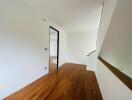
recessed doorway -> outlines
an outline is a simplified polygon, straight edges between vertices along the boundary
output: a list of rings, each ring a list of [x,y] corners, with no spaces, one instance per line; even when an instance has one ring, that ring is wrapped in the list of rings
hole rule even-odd
[[[49,38],[50,50],[50,54],[49,52],[50,57],[48,58],[50,58],[49,63],[49,72],[53,72],[58,71],[59,61],[59,31],[51,26],[49,28]]]

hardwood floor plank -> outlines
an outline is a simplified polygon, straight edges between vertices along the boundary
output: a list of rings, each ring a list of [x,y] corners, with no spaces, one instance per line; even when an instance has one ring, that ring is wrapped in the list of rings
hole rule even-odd
[[[90,71],[86,71],[86,66],[77,64],[65,63],[67,64],[62,65],[62,67],[60,67],[58,72],[54,71],[55,72],[50,73],[34,82],[22,89],[18,91],[4,99],[5,100],[102,100],[102,98],[98,85],[96,78],[95,73]]]

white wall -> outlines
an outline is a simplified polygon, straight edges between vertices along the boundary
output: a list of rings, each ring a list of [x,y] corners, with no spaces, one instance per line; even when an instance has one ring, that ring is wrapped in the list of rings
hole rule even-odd
[[[131,100],[132,96],[132,92],[131,90],[127,88],[127,86],[114,75],[109,69],[98,60],[97,61],[97,66],[96,73],[98,81],[101,91],[102,95],[104,100]],[[115,21],[114,26],[113,25],[111,26],[116,28],[111,32],[118,32],[116,31],[117,29],[121,30],[121,26],[120,28],[117,27],[120,27],[116,24],[119,20],[122,21],[123,16],[121,14],[118,14],[118,17],[115,17],[115,14],[121,12],[119,11],[122,11],[122,7],[127,9],[128,8],[127,6],[131,5],[131,0],[104,0],[105,5],[104,8],[101,24],[98,37],[97,44],[97,56],[99,53],[101,48],[104,41],[104,38],[110,28],[111,24],[111,23]],[[123,7],[122,4],[126,5],[126,7]],[[111,38],[114,38],[115,34],[114,36],[113,34]],[[111,39],[111,44],[113,40],[114,39]],[[120,38],[120,35],[117,37]],[[129,17],[128,14],[127,17]],[[126,17],[125,20],[127,19]],[[127,33],[122,33],[125,34]]]
[[[66,62],[66,40],[67,36],[65,32],[59,27],[57,27],[54,23],[49,20],[44,21],[42,20],[44,16],[41,14],[37,12],[32,8],[28,7],[23,1],[17,0],[1,0],[0,3],[0,89],[0,99],[12,93],[28,84],[39,78],[47,73],[48,73],[49,65],[49,26],[53,26],[54,27],[60,31],[60,61],[59,63],[60,65]],[[45,51],[45,48],[48,48],[48,51]],[[43,68],[47,67],[47,69],[46,70]]]
[[[107,67],[98,60],[97,63],[97,67],[98,65],[97,69],[98,73],[97,72],[98,78],[99,86],[101,90],[103,98],[103,100],[131,100],[132,98],[132,91],[130,89],[129,90],[125,84],[124,86],[124,83],[117,78]]]
[[[97,49],[97,54],[99,54],[101,48],[103,43],[104,39],[105,36],[110,23],[112,15],[113,15],[113,11],[114,11],[117,0],[103,0],[104,2],[103,13],[102,14],[101,23],[99,27],[99,30],[97,38],[97,45],[98,51]]]
[[[132,5],[132,0],[124,0],[126,1],[122,1],[118,2],[117,7],[112,18],[111,23],[107,32],[107,34],[105,38],[104,43],[102,47],[100,55],[101,55],[101,57],[114,66],[115,66],[120,70],[130,77],[132,78],[132,66],[131,68],[132,63],[131,58],[132,60],[132,44],[131,46],[132,40],[132,14],[131,10],[132,8],[131,3]],[[120,16],[122,17],[119,17]]]
[[[59,28],[57,28],[55,29],[59,29],[60,32],[59,37],[60,37],[59,40],[59,67],[66,62],[67,62],[67,53],[68,55],[67,51],[68,53],[67,48],[67,33],[66,33],[62,30]]]
[[[75,63],[83,64],[87,64],[87,57],[86,55],[90,53],[92,51],[96,49],[96,43],[97,31],[90,31],[92,32],[84,33],[79,32],[81,33],[68,33],[68,62]]]
[[[96,52],[91,53],[88,57],[87,55],[87,65],[86,63],[87,67],[86,68],[87,70],[96,71]]]

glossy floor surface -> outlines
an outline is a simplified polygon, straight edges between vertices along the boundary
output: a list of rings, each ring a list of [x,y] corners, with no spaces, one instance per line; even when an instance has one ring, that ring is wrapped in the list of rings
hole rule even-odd
[[[95,75],[95,73],[91,71],[86,71],[86,69],[84,65],[80,65],[76,64],[66,63],[60,67],[58,72],[56,71],[55,71],[44,76],[33,83],[22,89],[13,94],[6,98],[4,99],[7,100],[102,100],[102,96],[101,96],[100,92]]]
[[[53,72],[57,71],[57,64],[53,63],[50,63],[50,73]]]

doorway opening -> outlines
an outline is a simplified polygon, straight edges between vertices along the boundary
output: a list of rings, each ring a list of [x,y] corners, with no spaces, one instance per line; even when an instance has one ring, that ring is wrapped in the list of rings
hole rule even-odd
[[[49,62],[49,72],[51,72],[58,71],[59,61],[59,31],[51,26],[49,28],[49,43],[50,47],[48,48],[50,48],[49,53],[49,59],[50,57]]]

